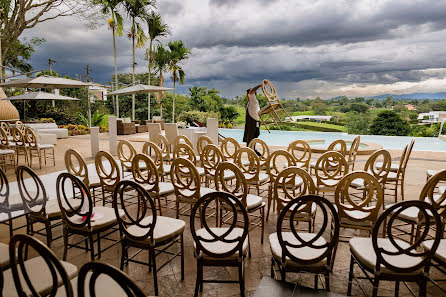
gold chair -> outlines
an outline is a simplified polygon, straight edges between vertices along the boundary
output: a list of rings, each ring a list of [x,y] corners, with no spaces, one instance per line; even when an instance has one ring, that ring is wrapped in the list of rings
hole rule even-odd
[[[262,197],[250,194],[247,182],[243,173],[234,163],[226,161],[218,165],[215,174],[215,180],[216,190],[230,193],[239,199],[248,214],[249,219],[249,223],[252,227],[249,231],[253,230],[256,227],[261,227],[261,244],[264,240],[265,208],[265,204]],[[220,223],[219,227],[221,227],[222,223],[227,224],[232,218],[232,212],[222,207],[220,209]],[[235,177],[232,179],[227,179],[228,173]],[[258,210],[259,214],[255,214]]]
[[[15,150],[9,149],[0,149],[0,168],[1,168],[6,171],[7,171],[7,168],[10,167],[15,168],[16,166],[15,160],[16,158],[15,154]]]
[[[7,123],[2,121],[1,123],[0,121],[0,129],[4,129],[5,132],[8,137],[10,134],[10,125]]]
[[[310,164],[312,153],[311,148],[306,141],[302,140],[296,140],[289,144],[287,151],[294,157],[295,161],[295,165],[292,166],[298,166],[299,168],[303,168],[309,172],[310,172]],[[283,164],[286,168],[289,164]]]
[[[176,137],[175,136],[174,145],[174,150],[175,152],[175,148],[180,144],[185,144],[189,146],[192,150],[193,153],[194,151],[196,161],[195,162],[196,166],[200,161],[200,155],[195,153],[193,143],[192,145],[192,141],[186,136],[184,135],[180,135]],[[173,153],[173,157],[175,158],[175,153]]]
[[[255,151],[258,156],[260,161],[260,165],[262,169],[268,169],[266,168],[267,164],[267,161],[270,155],[270,150],[266,142],[258,138],[254,138],[256,139],[252,139],[248,146],[250,148]],[[257,149],[256,151],[256,147],[257,143],[260,147],[260,153]]]
[[[121,176],[119,167],[115,159],[107,152],[103,151],[99,151],[95,157],[95,163],[96,171],[100,181],[101,189],[102,187],[103,207],[107,203],[111,203],[111,197],[117,184],[121,181]]]
[[[5,129],[0,127],[0,148],[5,149],[15,149],[15,143],[11,141],[13,140],[9,130],[9,128],[7,132]],[[2,123],[4,123],[3,121]]]
[[[145,154],[138,154],[133,158],[132,165],[132,169],[133,179],[142,186],[148,192],[153,196],[158,206],[159,212],[162,216],[162,210],[160,197],[166,197],[174,193],[174,188],[172,183],[160,181],[160,176],[157,165]]]
[[[398,168],[396,172],[391,171],[388,175],[386,185],[390,186],[385,189],[393,190],[394,200],[395,198],[395,204],[398,200],[398,186],[400,186],[401,192],[401,197],[404,202],[404,190],[405,174],[408,162],[414,145],[415,140],[412,140],[410,144],[406,146],[401,157]]]
[[[373,175],[378,181],[381,185],[382,189],[384,189],[387,181],[387,177],[390,172],[391,164],[391,157],[390,153],[386,150],[380,149],[382,150],[375,151],[368,159],[365,164],[364,171],[369,173]],[[376,165],[380,163],[380,166]]]
[[[343,156],[346,156],[347,152],[347,146],[345,141],[341,139],[339,139],[334,141],[328,146],[327,151],[328,152],[334,151],[339,153]],[[314,170],[317,162],[314,162],[310,163],[310,175],[313,168]]]
[[[161,181],[165,181],[165,176],[168,176],[170,172],[170,165],[166,164],[164,164],[163,154],[159,146],[154,143],[149,141],[150,142],[145,142],[142,149],[142,153],[150,157],[153,162],[154,162],[156,167],[157,167],[159,175],[161,179]]]
[[[171,152],[171,147],[166,137],[161,134],[157,134],[153,137],[153,141],[160,149],[163,157],[163,161],[167,163],[168,164],[170,164],[173,159],[173,156]]]
[[[338,152],[334,151],[330,151],[323,154],[317,161],[315,165],[316,187],[318,193],[335,192],[336,187],[339,182],[348,172],[348,167],[347,162],[342,154]]]
[[[380,209],[383,205],[383,191],[380,182],[370,173],[362,171],[356,171],[348,174],[341,179],[337,185],[335,193],[335,202],[337,209],[340,222],[342,228],[349,228],[369,231],[369,237],[377,220]],[[353,181],[361,180],[362,188],[358,191],[356,187],[352,185]]]
[[[188,159],[190,161],[196,166],[197,166],[198,160],[196,155],[192,147],[185,143],[179,143],[175,145],[173,153],[173,159],[182,158]],[[205,176],[205,169],[202,167],[196,167],[197,170],[201,178]]]
[[[0,167],[0,213],[4,213],[7,217],[7,219],[2,221],[1,224],[9,225],[9,231],[10,239],[13,235],[13,232],[25,226],[13,228],[13,220],[19,216],[14,215],[13,218],[12,213],[16,211],[23,210],[23,203],[22,199],[20,195],[17,191],[10,191],[9,182],[6,175],[4,171]],[[3,266],[2,263],[4,262],[0,257],[0,271]],[[9,259],[6,260],[9,262]]]
[[[23,133],[25,133],[25,129],[28,128],[23,124],[24,123],[20,121],[16,121],[14,125],[14,127],[18,129]]]
[[[223,154],[226,161],[230,161],[234,162],[235,157],[236,153],[240,147],[240,145],[236,139],[229,137],[227,137],[222,140],[221,145],[221,151]]]
[[[129,172],[131,173],[132,164],[132,160],[133,158],[137,153],[134,147],[129,141],[125,140],[121,140],[118,142],[117,149],[118,159],[120,160],[122,177],[125,177],[125,172]]]
[[[354,171],[355,164],[356,160],[357,153],[359,149],[360,141],[360,136],[357,136],[353,141],[351,144],[348,154],[348,158],[347,162],[349,167],[349,171]]]
[[[212,144],[208,144],[202,149],[201,160],[202,165],[205,171],[205,186],[209,188],[210,181],[214,181],[215,177],[215,172],[219,164],[224,163],[224,156],[220,150],[217,146]],[[226,178],[232,178],[235,176],[227,175]]]
[[[24,134],[17,128],[13,127],[10,131],[13,138],[13,141],[15,145],[16,159],[16,164],[19,164],[19,159],[20,155],[23,155],[25,159],[25,165],[29,165],[28,151],[27,146],[26,140]]]
[[[260,160],[256,153],[250,148],[244,147],[245,148],[240,148],[236,151],[235,156],[235,164],[240,168],[244,175],[249,186],[257,189],[257,195],[260,196],[260,187],[267,184],[269,181],[269,175],[260,171]]]
[[[203,149],[206,145],[213,144],[212,140],[207,136],[203,135],[204,136],[200,136],[197,141],[197,151],[199,156],[200,156],[201,158]]]
[[[29,152],[29,166],[32,167],[33,156],[39,158],[39,164],[40,170],[42,167],[42,156],[46,166],[48,158],[53,160],[53,166],[55,166],[55,154],[54,145],[50,144],[39,144],[36,136],[34,132],[31,128],[25,128],[25,137],[27,145],[27,148]],[[49,151],[52,156],[47,156],[47,151]]]
[[[268,221],[271,204],[273,204],[273,212],[275,209],[275,202],[276,202],[273,198],[273,192],[276,179],[280,173],[284,168],[283,164],[287,164],[287,166],[295,166],[295,160],[293,156],[288,152],[284,150],[279,150],[272,152],[269,157],[266,164],[267,172],[269,177],[268,198],[268,203],[266,220]]]
[[[100,180],[97,174],[91,173],[89,172],[88,167],[85,161],[78,151],[72,149],[68,149],[65,153],[64,158],[66,170],[71,174],[81,179],[82,182],[86,185],[89,190],[93,195],[93,203],[95,204],[96,195],[95,191],[97,188],[101,188]]]
[[[184,221],[168,217],[157,216],[155,206],[148,192],[140,185],[132,181],[124,180],[118,184],[115,190],[113,203],[122,236],[121,240],[122,246],[122,253],[120,267],[121,271],[124,265],[133,262],[149,266],[149,272],[153,270],[155,297],[159,294],[158,290],[157,275],[158,271],[177,257],[180,256],[181,260],[181,279],[184,280],[184,248],[183,233],[186,225]],[[149,251],[149,264],[133,259],[139,252],[129,258],[128,249],[131,247]],[[129,193],[138,195],[139,205],[139,211],[135,213],[127,202]],[[157,267],[157,255],[167,256],[168,261]],[[178,244],[180,248],[180,252],[172,252],[171,248],[173,244]],[[119,210],[126,214],[123,218],[119,214]],[[141,155],[137,156],[144,156],[146,161],[151,161],[147,156]],[[157,176],[155,173],[151,176]]]

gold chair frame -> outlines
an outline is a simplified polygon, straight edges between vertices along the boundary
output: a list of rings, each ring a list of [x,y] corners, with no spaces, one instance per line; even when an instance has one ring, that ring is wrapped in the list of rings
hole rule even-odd
[[[262,83],[262,90],[268,102],[265,106],[261,108],[258,114],[259,118],[262,123],[267,129],[269,132],[269,129],[267,125],[268,121],[274,122],[276,126],[280,129],[279,123],[281,123],[280,113],[284,113],[286,118],[287,117],[291,119],[291,117],[288,113],[283,107],[278,96],[275,88],[273,84],[268,80],[264,80]]]

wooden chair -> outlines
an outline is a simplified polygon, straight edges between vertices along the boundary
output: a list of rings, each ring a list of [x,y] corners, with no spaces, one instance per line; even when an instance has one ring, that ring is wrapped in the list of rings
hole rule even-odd
[[[391,164],[391,157],[390,153],[386,150],[381,149],[374,152],[368,159],[364,167],[364,171],[369,173],[373,175],[378,181],[381,185],[382,189],[384,189],[387,181],[387,177],[390,172]],[[380,166],[377,165],[380,164]]]
[[[334,151],[330,151],[323,154],[317,161],[315,167],[316,185],[317,193],[335,192],[336,187],[339,182],[348,172],[348,166],[347,162],[342,154],[338,152]]]
[[[249,144],[248,147],[255,151],[258,156],[260,161],[260,165],[262,169],[267,169],[266,167],[267,161],[271,153],[269,148],[265,141],[262,140],[258,138],[254,138]],[[257,150],[256,147],[258,144],[260,147],[260,151]]]
[[[7,123],[2,121],[1,123],[0,121],[0,129],[3,129],[5,131],[7,136],[10,136],[10,125]]]
[[[102,252],[112,247],[110,246],[101,250],[101,239],[110,239],[106,237],[118,230],[113,227],[117,226],[117,220],[113,208],[97,206],[93,207],[93,200],[87,186],[77,177],[69,173],[61,173],[57,179],[57,200],[59,204],[63,224],[64,250],[63,260],[66,260],[68,249],[74,247],[84,249],[78,246],[84,240],[86,244],[85,250],[90,250],[90,255],[92,262],[96,257],[100,260]],[[69,244],[69,236],[76,235],[82,236],[85,239],[75,244]],[[97,241],[97,253],[95,253],[94,246],[94,241]],[[124,211],[119,211],[120,216],[124,216]]]
[[[137,154],[133,159],[132,165],[132,169],[133,179],[143,187],[155,200],[159,210],[160,215],[162,215],[161,197],[167,198],[170,195],[174,193],[174,188],[171,182],[164,182],[160,181],[160,176],[157,165],[145,154]]]
[[[9,225],[9,234],[12,238],[14,231],[19,229],[24,226],[13,228],[13,219],[16,217],[12,217],[12,212],[20,210],[23,210],[23,202],[19,193],[10,191],[9,182],[6,175],[4,171],[0,167],[0,213],[5,213],[8,219],[0,223]],[[0,260],[0,269],[2,266]]]
[[[14,127],[18,129],[23,133],[25,133],[25,129],[28,128],[23,124],[24,123],[20,121],[16,121],[14,125]]]
[[[36,234],[46,236],[47,246],[51,248],[51,242],[59,238],[53,238],[52,229],[60,225],[61,225],[61,211],[58,204],[57,199],[49,200],[47,194],[44,184],[34,171],[31,168],[23,166],[18,166],[16,171],[17,183],[23,204],[23,209],[27,218],[27,234],[34,236]],[[42,223],[45,227],[36,231],[34,229],[34,223]]]
[[[81,267],[77,281],[78,287],[78,297],[97,296],[101,296],[107,292],[113,292],[112,296],[142,297],[146,297],[146,295],[132,280],[132,279],[123,272],[108,264],[100,262],[88,262]],[[90,276],[94,274],[94,278]]]
[[[95,206],[96,195],[95,191],[97,188],[101,188],[100,180],[97,174],[91,173],[89,172],[88,167],[85,161],[78,151],[73,149],[69,149],[65,151],[64,159],[65,165],[67,172],[79,178],[87,187],[93,196],[93,202]]]
[[[182,158],[188,159],[190,161],[196,166],[197,166],[198,162],[198,159],[196,155],[191,146],[185,143],[177,143],[174,148],[173,155],[173,159]],[[205,176],[205,171],[203,167],[196,167],[196,168],[201,178]]]
[[[173,159],[173,156],[171,152],[171,147],[166,137],[165,137],[161,134],[156,134],[154,137],[152,142],[154,142],[161,150],[163,158],[163,161],[167,163],[168,164],[170,164]]]
[[[10,134],[9,127],[8,130],[7,130],[2,127],[0,127],[0,148],[5,149],[15,149],[15,143],[11,141],[13,140],[11,135]],[[5,122],[1,122],[2,124]]]
[[[276,233],[272,233],[269,237],[270,246],[272,255],[271,272],[271,277],[275,277],[275,271],[274,266],[277,265],[281,276],[281,280],[285,281],[287,272],[308,272],[317,274],[314,277],[315,289],[318,289],[318,275],[322,273],[325,277],[325,282],[326,290],[330,292],[330,273],[332,272],[339,236],[339,232],[340,226],[336,211],[331,202],[322,197],[311,195],[306,195],[297,198],[288,203],[283,209],[278,219]],[[322,210],[323,218],[323,223],[320,229],[316,232],[299,232],[296,228],[295,220],[302,216],[302,212],[306,213],[314,205]]]
[[[352,288],[352,283],[354,275],[354,266],[357,265],[373,286],[372,297],[378,296],[379,283],[384,280],[387,281],[395,281],[395,296],[399,296],[399,285],[401,281],[406,282],[416,282],[419,286],[419,296],[426,296],[426,287],[429,276],[431,261],[438,247],[443,231],[441,218],[432,205],[422,201],[404,201],[388,207],[378,219],[376,223],[373,227],[371,238],[358,237],[354,238],[349,241],[351,256],[348,289],[347,295],[351,296]],[[398,222],[397,215],[411,209],[416,209],[419,214],[419,222],[423,224],[423,231],[420,232],[420,237],[412,244],[396,238],[393,232],[395,230],[394,225]],[[428,251],[422,249],[422,243],[426,240],[427,234],[431,225],[435,226],[436,231],[433,240],[432,249]],[[383,236],[378,238],[380,230],[383,230]],[[363,278],[356,276],[355,279],[364,279]]]
[[[125,172],[127,172],[131,173],[132,163],[132,161],[134,157],[137,153],[134,147],[129,141],[125,140],[120,140],[118,143],[117,149],[118,159],[120,160],[122,177],[125,177]]]
[[[215,177],[215,172],[219,164],[224,163],[224,157],[222,153],[218,147],[213,144],[208,144],[202,149],[201,158],[201,162],[203,167],[205,171],[205,186],[209,188],[210,181],[214,181]],[[233,178],[235,176],[227,175],[226,178],[229,179]]]
[[[345,141],[341,139],[339,139],[334,141],[328,146],[327,151],[328,152],[334,151],[339,153],[343,156],[346,156],[347,152],[347,146]],[[313,162],[311,163],[310,164],[310,175],[312,169],[315,169],[316,163],[317,162]]]
[[[186,225],[184,221],[168,217],[158,216],[156,213],[155,205],[148,192],[140,185],[132,181],[124,180],[119,183],[114,191],[113,205],[122,235],[121,241],[122,245],[122,253],[120,267],[121,271],[124,265],[133,262],[149,266],[149,272],[153,271],[155,293],[154,295],[158,296],[158,290],[157,275],[158,271],[166,265],[157,266],[157,256],[161,254],[173,256],[169,258],[167,264],[178,256],[181,258],[181,279],[184,280],[184,249],[183,232]],[[132,247],[149,251],[149,264],[135,260],[134,256],[129,257],[128,249]],[[138,195],[139,205],[139,211],[132,211],[127,202],[126,196],[130,193]],[[174,244],[180,245],[180,252],[171,253],[170,248]],[[125,217],[121,217],[119,211],[125,212]]]
[[[203,292],[203,284],[212,282],[219,283],[239,283],[241,297],[245,296],[244,272],[245,272],[244,266],[246,257],[248,250],[248,240],[249,220],[248,215],[241,201],[230,193],[222,192],[207,193],[195,203],[191,211],[190,224],[190,228],[194,242],[194,255],[197,260],[197,274],[194,297],[198,296],[199,291]],[[208,280],[203,279],[203,271],[205,266],[213,266],[234,267],[238,267],[238,281]],[[207,214],[215,211],[210,205],[217,203],[226,206],[233,214],[233,220],[229,227],[209,227],[208,219],[212,216]],[[200,219],[200,229],[196,227],[196,218],[197,214]]]
[[[211,144],[213,144],[212,140],[207,136],[203,136],[205,135],[201,136],[200,136],[197,141],[197,147],[196,145],[198,155],[201,157],[202,156],[202,152],[205,146]]]
[[[308,143],[303,140],[296,140],[289,144],[287,151],[294,157],[295,161],[295,165],[284,164],[285,167],[292,166],[298,166],[299,168],[303,168],[309,172],[310,172],[310,164],[312,153],[311,148],[308,144]]]
[[[277,214],[280,215],[283,210],[292,200],[305,195],[314,195],[316,192],[316,188],[313,179],[308,172],[298,167],[288,167],[281,172],[274,181],[273,188],[273,198],[276,202],[277,208]],[[308,232],[314,232],[316,214],[317,206],[312,204],[312,205],[305,209],[301,209],[298,216],[295,218],[297,222],[308,222]]]
[[[362,171],[356,171],[348,174],[343,177],[336,186],[335,195],[335,202],[337,209],[341,227],[368,231],[370,237],[373,227],[377,221],[380,209],[383,205],[384,201],[383,196],[383,191],[380,182],[370,173]],[[352,186],[352,183],[359,180],[363,187],[358,191],[356,186]]]
[[[25,159],[25,165],[29,165],[28,151],[27,147],[27,143],[24,134],[17,128],[13,127],[10,131],[13,138],[13,143],[15,144],[16,160],[16,164],[19,164],[19,159],[20,155],[23,155]]]
[[[234,162],[235,157],[236,153],[241,146],[240,145],[236,139],[229,137],[227,137],[222,140],[221,145],[221,151],[223,154],[226,161],[230,161]]]
[[[52,250],[37,239],[27,235],[18,234],[11,239],[9,247],[9,253],[11,260],[11,268],[3,272],[4,281],[3,296],[65,296],[70,297],[75,296],[70,281],[75,278],[77,271],[76,266],[70,263],[59,260]],[[38,256],[33,258],[28,258],[28,252]]]
[[[121,181],[121,176],[119,167],[115,159],[107,152],[103,151],[99,151],[95,157],[95,165],[97,174],[99,178],[102,190],[103,206],[107,203],[111,203],[111,197],[117,184]]]
[[[245,148],[240,148],[236,151],[235,158],[235,164],[240,168],[244,175],[249,186],[257,189],[257,195],[260,196],[260,187],[267,184],[269,182],[269,178],[268,174],[261,172],[260,168],[260,160],[256,153],[250,148],[244,147]]]
[[[10,143],[9,140],[8,136],[6,132],[3,128],[0,128],[0,168],[1,168],[6,171],[9,166],[15,168],[16,166],[15,143]],[[3,121],[2,124],[4,123]]]
[[[354,171],[355,164],[356,160],[357,153],[359,149],[360,143],[360,136],[357,136],[353,141],[351,144],[348,154],[348,158],[347,162],[349,167],[349,171]]]
[[[176,137],[174,141],[174,147],[175,147],[179,144],[186,144],[193,148],[193,145],[191,141],[187,136],[184,135],[180,135]]]
[[[275,209],[275,202],[276,202],[273,198],[273,194],[275,182],[277,178],[280,173],[284,168],[282,164],[287,164],[287,166],[295,166],[295,160],[293,156],[288,152],[284,150],[278,150],[271,153],[269,157],[266,164],[267,172],[269,177],[268,198],[268,203],[266,220],[268,221],[271,204],[273,204],[273,212]]]
[[[150,157],[153,162],[154,162],[156,167],[157,167],[159,175],[161,179],[161,181],[165,181],[165,176],[168,176],[170,173],[170,165],[166,164],[164,164],[164,161],[163,154],[159,146],[154,143],[149,141],[150,142],[145,142],[142,149],[142,153]]]
[[[278,96],[274,86],[269,80],[264,80],[262,83],[262,90],[267,99],[268,103],[263,107],[260,110],[258,114],[261,122],[267,128],[268,132],[269,130],[267,123],[274,122],[279,129],[280,129],[279,123],[281,122],[281,114],[283,114],[287,117],[291,119],[291,117],[286,111],[283,107]]]
[[[256,227],[261,227],[261,243],[263,244],[264,239],[265,219],[265,204],[263,201],[262,197],[250,194],[246,178],[242,172],[234,163],[226,161],[218,165],[215,174],[215,180],[216,190],[230,193],[239,199],[248,214],[249,222],[252,227],[249,231],[250,231]],[[227,224],[232,218],[232,210],[229,211],[223,207],[220,210],[220,228],[222,223]],[[235,177],[232,179],[227,179],[228,174]]]
[[[25,128],[25,137],[27,145],[27,148],[29,152],[29,165],[31,168],[32,164],[33,156],[38,158],[39,162],[39,166],[41,170],[42,164],[42,157],[44,160],[45,165],[47,165],[47,158],[52,159],[53,161],[53,166],[55,166],[55,152],[53,144],[39,144],[37,138],[35,134],[31,128]],[[47,151],[51,154],[47,157]]]
[[[176,158],[172,163],[170,174],[171,180],[175,190],[176,202],[176,218],[178,219],[180,215],[186,214],[184,212],[180,213],[180,203],[186,206],[192,206],[204,195],[211,192],[214,192],[215,190],[209,188],[201,187],[201,179],[196,167],[190,160],[183,158]]]

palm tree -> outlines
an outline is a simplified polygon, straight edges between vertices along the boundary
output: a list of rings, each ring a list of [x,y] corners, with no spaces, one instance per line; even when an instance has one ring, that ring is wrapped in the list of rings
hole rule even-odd
[[[123,0],[98,0],[102,7],[102,12],[105,14],[110,14],[111,17],[108,21],[109,28],[112,30],[113,36],[114,61],[115,71],[114,77],[115,83],[115,89],[118,85],[117,68],[117,61],[116,40],[115,35],[122,36],[123,28],[123,19],[117,10],[118,10],[119,5],[123,3]],[[115,101],[113,98],[113,108],[116,113],[115,106]]]
[[[148,71],[148,85],[152,84],[151,83],[151,71],[153,59],[153,42],[157,40],[170,34],[170,29],[168,25],[163,21],[159,13],[152,11],[150,15],[148,16],[146,20],[148,27],[148,31],[150,42],[149,49],[145,51],[149,62]],[[150,105],[151,95],[149,92],[148,97],[148,120],[150,120]]]
[[[163,72],[167,72],[170,59],[170,53],[162,44],[158,44],[158,45],[154,52],[153,53],[153,59],[155,71],[159,75],[158,82],[158,86],[163,86],[164,81]],[[160,104],[160,115],[162,119],[162,100],[165,96],[165,95],[164,91],[160,93],[155,93],[155,96]]]
[[[127,13],[131,19],[132,24],[128,37],[132,39],[132,83],[135,84],[135,40],[136,42],[136,48],[143,47],[147,40],[147,38],[139,22],[137,21],[145,20],[147,17],[147,7],[153,4],[148,0],[125,0],[124,5]],[[132,119],[135,120],[135,95],[132,95]]]
[[[172,74],[173,86],[173,94],[172,117],[172,122],[175,123],[175,94],[176,82],[178,81],[182,84],[184,84],[185,78],[185,73],[181,66],[184,60],[188,59],[191,52],[189,48],[185,47],[183,41],[178,40],[176,41],[172,41],[168,43],[168,45],[170,52],[169,70],[170,70]]]

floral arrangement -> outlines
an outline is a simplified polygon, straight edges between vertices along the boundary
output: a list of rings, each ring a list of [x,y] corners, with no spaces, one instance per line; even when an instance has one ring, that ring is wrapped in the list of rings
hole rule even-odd
[[[177,122],[177,124],[178,128],[183,129],[190,127],[188,126],[190,125],[185,122]]]

